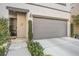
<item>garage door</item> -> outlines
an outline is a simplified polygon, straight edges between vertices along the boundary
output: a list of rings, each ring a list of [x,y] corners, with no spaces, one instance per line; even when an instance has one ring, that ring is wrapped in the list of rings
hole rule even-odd
[[[57,20],[52,19],[38,18],[33,18],[33,39],[43,39],[52,38],[63,37],[67,36],[67,21]]]

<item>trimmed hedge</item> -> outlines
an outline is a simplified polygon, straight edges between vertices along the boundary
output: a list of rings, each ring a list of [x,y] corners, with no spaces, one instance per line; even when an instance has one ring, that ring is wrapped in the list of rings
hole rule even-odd
[[[33,37],[32,30],[32,21],[30,19],[28,22],[29,24],[28,29],[29,29],[28,33],[28,37],[29,41],[31,41]]]
[[[30,41],[30,43],[29,41],[27,45],[29,52],[30,52],[32,56],[44,56],[43,49],[44,51],[43,47],[38,43],[40,42],[36,42]]]

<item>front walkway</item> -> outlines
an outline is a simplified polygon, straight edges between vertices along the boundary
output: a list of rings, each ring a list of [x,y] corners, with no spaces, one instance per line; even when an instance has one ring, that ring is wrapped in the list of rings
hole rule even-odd
[[[10,44],[9,50],[7,56],[30,56],[30,53],[29,53],[27,48],[26,47],[27,45],[25,40],[20,38],[21,39],[15,39],[12,41],[11,42],[11,46]]]

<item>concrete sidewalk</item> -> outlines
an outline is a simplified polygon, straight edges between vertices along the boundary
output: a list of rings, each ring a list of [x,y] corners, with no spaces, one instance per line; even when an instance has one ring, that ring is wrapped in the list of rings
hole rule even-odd
[[[9,49],[7,56],[30,56],[30,54],[27,48],[27,46],[26,42],[22,39],[16,39],[12,41],[10,46]]]

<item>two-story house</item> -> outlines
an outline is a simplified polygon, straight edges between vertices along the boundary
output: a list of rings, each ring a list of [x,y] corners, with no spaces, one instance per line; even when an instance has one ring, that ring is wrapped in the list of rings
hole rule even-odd
[[[69,3],[1,3],[0,6],[0,17],[4,17],[8,19],[7,22],[8,20],[9,27],[11,34],[12,38],[14,35],[14,37],[19,38],[28,38],[28,21],[31,20],[32,20],[32,25],[33,39],[45,39],[49,38],[62,37],[70,36],[70,7],[71,7]]]

